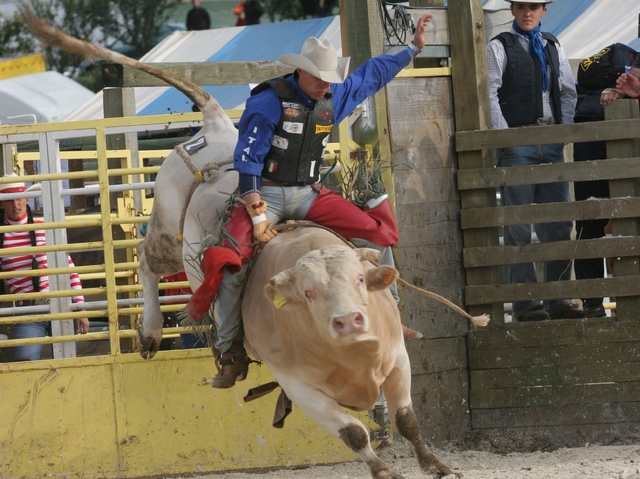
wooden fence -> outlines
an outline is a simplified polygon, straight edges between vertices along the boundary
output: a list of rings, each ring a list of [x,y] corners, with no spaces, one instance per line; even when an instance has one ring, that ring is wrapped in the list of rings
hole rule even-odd
[[[622,100],[606,108],[607,121],[581,124],[456,133],[457,152],[477,152],[510,146],[607,140],[607,159],[550,165],[500,168],[459,168],[458,186],[462,193],[471,192],[477,198],[495,198],[496,187],[568,181],[609,180],[611,198],[563,203],[504,207],[491,206],[465,207],[460,213],[462,230],[475,238],[484,238],[485,245],[465,246],[463,255],[467,278],[465,301],[468,306],[494,312],[494,318],[489,329],[470,331],[468,337],[471,427],[472,433],[482,435],[526,434],[538,440],[533,444],[582,445],[586,442],[605,442],[640,437],[640,308],[640,269],[638,259],[640,240],[638,224],[640,163],[640,114],[637,100]],[[530,299],[545,300],[610,296],[616,299],[616,313],[613,317],[528,323],[504,322],[503,303]],[[506,277],[501,270],[511,263],[614,257],[616,276],[607,278],[530,284],[505,284],[498,279]],[[518,246],[499,246],[499,227],[513,224],[602,219],[612,218],[613,234],[605,238]]]

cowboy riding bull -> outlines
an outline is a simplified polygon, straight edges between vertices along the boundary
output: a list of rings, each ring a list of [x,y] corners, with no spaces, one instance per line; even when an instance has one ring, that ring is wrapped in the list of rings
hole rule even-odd
[[[372,410],[381,388],[388,402],[391,424],[412,445],[422,470],[439,477],[452,473],[424,445],[412,406],[410,365],[396,301],[390,290],[398,276],[389,253],[397,238],[397,228],[385,194],[374,198],[362,210],[317,184],[319,164],[332,125],[346,116],[355,105],[390,81],[425,46],[424,31],[431,15],[419,19],[411,46],[396,55],[382,55],[366,62],[347,78],[348,59],[339,59],[331,43],[311,37],[306,41],[300,55],[285,55],[279,60],[297,69],[294,74],[262,84],[253,91],[238,132],[217,102],[202,89],[170,73],[62,34],[35,17],[26,19],[32,30],[49,45],[140,69],[167,81],[189,96],[203,113],[204,127],[192,140],[179,146],[165,160],[156,180],[156,193],[146,237],[139,247],[144,290],[144,314],[137,334],[139,351],[144,358],[152,358],[159,348],[163,327],[157,292],[159,277],[185,269],[194,293],[187,310],[192,320],[205,316],[216,294],[217,343],[221,368],[216,387],[230,387],[248,371],[244,343],[254,357],[266,362],[284,393],[304,410],[314,421],[339,438],[367,464],[374,479],[402,477],[381,461],[372,450],[365,426],[341,409]],[[334,233],[318,227],[302,228],[276,235],[270,224],[289,218],[310,220],[329,227],[366,248],[354,249]],[[243,298],[239,295],[250,259],[253,263]],[[201,250],[206,236],[219,238],[217,245]],[[253,257],[254,240],[265,245],[259,256]],[[228,211],[223,225],[214,211]],[[228,201],[228,193],[239,185],[239,194]],[[235,171],[225,167],[233,156]],[[240,312],[243,320],[244,342],[241,338]],[[373,265],[381,257],[388,265]]]

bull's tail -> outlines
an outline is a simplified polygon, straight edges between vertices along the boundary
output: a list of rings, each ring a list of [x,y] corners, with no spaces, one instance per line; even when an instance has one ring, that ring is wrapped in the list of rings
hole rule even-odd
[[[409,288],[425,296],[440,302],[444,304],[455,311],[459,314],[469,319],[473,325],[482,327],[487,326],[491,318],[486,314],[478,316],[472,316],[461,308],[447,299],[437,294],[417,287],[398,277],[397,281]]]
[[[29,6],[25,5],[20,19],[27,24],[32,34],[41,40],[45,45],[85,56],[92,59],[100,59],[124,65],[144,72],[161,79],[180,90],[195,103],[204,114],[207,104],[209,104],[207,109],[213,109],[218,114],[224,114],[224,111],[216,100],[211,97],[206,91],[197,85],[173,73],[136,60],[108,49],[70,36],[53,27],[45,20],[36,16]]]

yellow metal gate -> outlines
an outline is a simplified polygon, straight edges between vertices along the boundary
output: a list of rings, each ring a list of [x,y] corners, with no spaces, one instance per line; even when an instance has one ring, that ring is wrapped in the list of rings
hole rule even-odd
[[[143,191],[151,189],[151,177],[158,168],[144,166],[145,154],[132,167],[129,150],[107,151],[107,135],[198,126],[202,114],[191,114],[18,126],[0,126],[0,142],[5,153],[5,169],[31,170],[29,164],[36,164],[36,174],[25,175],[24,181],[42,183],[41,207],[45,224],[36,227],[47,231],[47,247],[38,248],[48,254],[49,270],[36,270],[30,274],[48,273],[51,283],[51,292],[22,296],[18,299],[50,298],[50,306],[12,307],[17,295],[1,295],[0,329],[19,322],[51,320],[54,336],[30,340],[0,339],[0,464],[1,477],[9,479],[61,476],[69,478],[124,478],[343,461],[354,457],[339,440],[329,436],[295,408],[284,429],[274,429],[271,425],[276,395],[246,404],[242,399],[249,388],[273,380],[266,366],[253,366],[249,378],[231,390],[214,390],[208,382],[217,373],[210,350],[202,349],[160,351],[152,361],[144,361],[134,349],[134,319],[141,311],[135,252],[137,227],[148,220],[148,206],[135,208],[133,204],[145,205]],[[96,264],[78,265],[75,270],[87,286],[83,290],[86,311],[79,310],[70,302],[67,253],[94,251],[103,255]],[[6,353],[19,344],[36,342],[53,345],[49,359],[29,362],[10,362]],[[70,215],[63,198],[74,195],[97,196],[100,210],[94,215]],[[104,318],[105,330],[74,336],[72,319],[86,316],[94,322]],[[61,143],[95,139],[95,151],[60,152]],[[73,243],[67,241],[67,233],[81,229],[99,229],[99,237]],[[38,153],[16,154],[15,145],[37,142]],[[61,171],[64,160],[85,161],[80,171]],[[108,168],[108,159],[121,159],[120,168]],[[66,182],[84,181],[79,188],[69,187]],[[165,335],[177,335],[179,328],[165,329]],[[164,305],[163,311],[180,309],[179,305]],[[166,153],[154,152],[146,156],[161,157]],[[16,227],[0,226],[0,231],[9,231]],[[0,278],[12,276],[5,271]]]

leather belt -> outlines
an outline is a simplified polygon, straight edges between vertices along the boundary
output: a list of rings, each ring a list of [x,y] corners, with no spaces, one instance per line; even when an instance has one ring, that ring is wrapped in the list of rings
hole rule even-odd
[[[287,183],[279,182],[271,180],[265,178],[261,178],[261,184],[264,186],[269,186],[292,187],[296,187],[309,186],[312,184],[307,184],[303,182]]]

